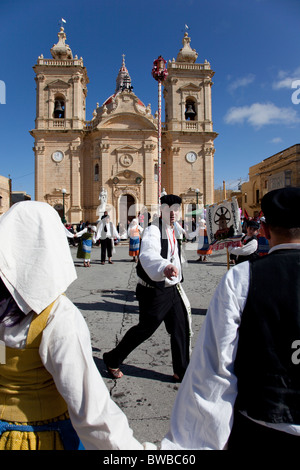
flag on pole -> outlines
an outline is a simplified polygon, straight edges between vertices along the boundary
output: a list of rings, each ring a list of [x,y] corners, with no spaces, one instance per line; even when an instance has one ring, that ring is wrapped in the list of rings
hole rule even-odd
[[[64,23],[66,23],[66,20],[63,18],[61,18],[61,21]]]
[[[185,29],[189,29],[188,25],[185,24]]]
[[[206,217],[207,233],[210,244],[214,250],[222,249],[228,246],[234,246],[239,243],[242,237],[242,232],[239,209],[236,197],[232,197],[231,199],[221,202],[223,203],[215,204],[207,208]]]

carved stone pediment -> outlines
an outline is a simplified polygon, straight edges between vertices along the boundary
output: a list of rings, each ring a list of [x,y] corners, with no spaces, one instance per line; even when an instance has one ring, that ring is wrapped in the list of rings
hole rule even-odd
[[[180,92],[197,92],[201,90],[201,87],[194,84],[194,83],[190,83],[186,85],[185,85],[180,88],[179,89]]]
[[[70,84],[62,80],[58,79],[52,82],[48,83],[46,89],[54,89],[52,88],[59,89],[66,89],[70,87]]]

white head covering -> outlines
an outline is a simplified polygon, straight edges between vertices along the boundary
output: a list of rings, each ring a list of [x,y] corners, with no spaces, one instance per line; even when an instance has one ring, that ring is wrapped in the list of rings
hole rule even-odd
[[[28,313],[32,310],[38,313],[42,311],[61,294],[65,292],[68,287],[77,277],[63,225],[57,212],[48,203],[32,201],[24,201],[14,205],[0,218],[0,277],[23,312]]]
[[[139,219],[136,218],[132,219],[132,220],[130,225],[133,226],[138,225],[138,220]]]
[[[200,229],[206,229],[206,223],[205,219],[200,219],[199,226]]]

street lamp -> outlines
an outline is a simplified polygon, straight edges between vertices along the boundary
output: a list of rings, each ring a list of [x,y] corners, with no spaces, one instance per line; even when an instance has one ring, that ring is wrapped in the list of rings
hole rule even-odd
[[[161,187],[161,84],[166,78],[168,74],[165,66],[166,62],[162,56],[159,56],[153,63],[152,74],[153,78],[158,81],[158,207],[160,207]]]
[[[63,198],[63,212],[62,223],[66,224],[64,223],[66,223],[65,212],[65,195],[67,191],[65,191],[67,190],[63,188],[62,190]]]

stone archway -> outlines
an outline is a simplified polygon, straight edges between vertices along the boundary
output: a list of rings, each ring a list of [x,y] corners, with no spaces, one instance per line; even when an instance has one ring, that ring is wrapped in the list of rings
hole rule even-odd
[[[135,198],[130,194],[125,194],[121,195],[119,202],[119,222],[125,226],[126,228],[128,224],[137,214],[133,213],[134,211],[131,209],[135,209],[131,206],[135,206],[136,202],[135,203]]]
[[[63,213],[63,205],[58,203],[54,205],[54,208],[58,213],[61,219],[62,219],[64,214]]]

